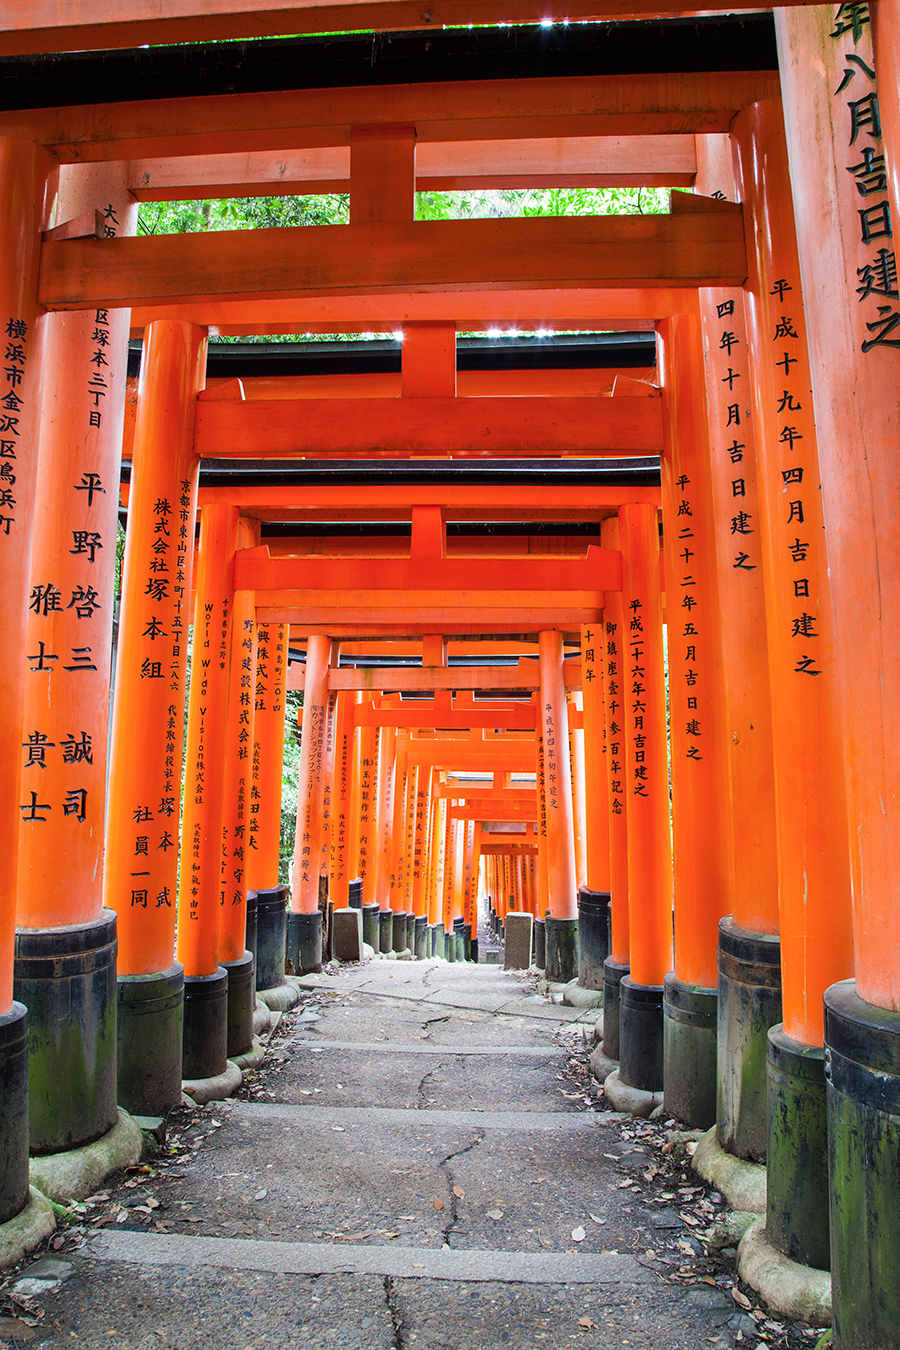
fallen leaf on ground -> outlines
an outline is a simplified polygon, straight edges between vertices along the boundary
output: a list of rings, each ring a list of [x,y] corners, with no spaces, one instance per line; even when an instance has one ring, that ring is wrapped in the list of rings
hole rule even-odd
[[[504,1211],[497,1209],[493,1209],[486,1212],[489,1217],[495,1220],[503,1219],[504,1215]]]
[[[579,1226],[572,1230],[571,1236],[573,1241],[582,1242],[586,1236],[586,1232],[584,1228]]]
[[[465,1198],[465,1192],[464,1188],[458,1185],[454,1185],[452,1189],[453,1195],[460,1199]]]
[[[733,1300],[740,1306],[746,1310],[751,1308],[750,1300],[737,1288],[733,1288],[731,1292]]]
[[[444,1209],[444,1203],[442,1199],[436,1198],[433,1202],[434,1208],[439,1211]]]
[[[592,1329],[597,1327],[597,1324],[589,1317],[583,1316],[578,1319],[578,1327],[585,1329]]]

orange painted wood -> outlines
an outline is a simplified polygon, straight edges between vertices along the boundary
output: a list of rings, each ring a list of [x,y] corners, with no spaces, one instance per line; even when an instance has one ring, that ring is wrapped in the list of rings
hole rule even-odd
[[[518,521],[525,517],[537,521],[583,521],[616,512],[623,499],[623,487],[589,483],[575,487],[552,483],[536,484],[475,485],[455,484],[402,486],[378,483],[365,486],[365,498],[354,499],[345,485],[304,484],[301,490],[279,486],[227,487],[202,488],[201,504],[211,501],[232,502],[260,519],[298,518],[310,521],[388,520],[407,519],[412,505],[443,505],[452,520],[475,520]],[[661,489],[657,486],[628,488],[628,499],[659,505]],[[278,547],[275,540],[267,544],[273,557]]]
[[[257,627],[257,660],[254,687],[254,731],[245,873],[247,888],[255,890],[274,887],[278,884],[285,717],[285,684],[287,661],[287,630],[282,624],[262,622]]]
[[[448,323],[415,323],[405,326],[401,359],[401,390],[404,398],[429,398],[427,407],[437,409],[433,399],[456,400],[457,390],[456,325]],[[438,413],[433,420],[437,421],[442,414]]]
[[[872,26],[832,39],[829,11],[809,11],[812,23],[778,22],[786,52],[784,109],[791,174],[797,204],[808,203],[810,216],[797,238],[805,305],[835,632],[835,657],[841,702],[853,897],[853,937],[856,986],[861,998],[886,1009],[900,1010],[900,972],[896,958],[900,840],[896,784],[899,748],[895,711],[897,696],[898,568],[900,564],[897,480],[900,413],[897,397],[900,351],[880,344],[861,351],[862,344],[882,335],[892,341],[899,333],[867,326],[898,311],[897,298],[863,292],[883,249],[895,257],[900,205],[897,74],[898,12],[895,2],[871,6]],[[848,154],[851,100],[864,99],[877,88],[882,140],[875,139],[864,125]],[[864,243],[859,212],[889,200],[892,208],[893,240],[881,236]],[[877,162],[884,155],[885,185],[864,198],[863,189],[880,181],[846,172],[848,166],[865,165],[870,146]],[[876,72],[876,85],[853,58]],[[847,69],[855,76],[839,94]]]
[[[624,782],[626,801],[630,929],[630,975],[640,985],[661,986],[672,963],[672,881],[661,600],[659,582],[657,513],[648,507],[625,505],[619,513],[624,582],[621,598],[623,620],[622,649],[622,712],[625,747]]]
[[[351,871],[351,825],[354,729],[354,695],[350,690],[336,694],[336,706],[332,834],[332,866],[329,896],[334,902],[335,907],[347,907],[349,900],[348,882],[356,877],[356,870]]]
[[[611,957],[619,964],[628,966],[630,961],[630,925],[627,822],[628,802],[625,751],[625,708],[624,704],[626,637],[621,592],[609,592],[599,632],[602,644],[602,662],[595,651],[603,684],[605,757],[603,761],[608,791],[611,913]],[[601,536],[604,545],[618,548],[620,541],[619,519],[603,521]]]
[[[377,731],[378,744],[377,767],[374,789],[375,811],[374,839],[375,859],[374,889],[372,899],[377,900],[382,910],[390,909],[390,875],[392,859],[393,805],[395,785],[396,751],[397,736],[394,729],[383,727]]]
[[[55,317],[46,319],[38,481],[35,496],[26,653],[53,653],[38,673],[27,680],[18,764],[22,766],[20,803],[41,802],[45,809],[20,813],[18,890],[15,905],[20,928],[87,922],[98,918],[101,909],[103,856],[119,452],[123,420],[128,313],[93,311],[61,321]],[[62,220],[110,204],[120,230],[135,231],[136,217],[120,165],[62,170],[56,216]],[[2,316],[5,358],[5,395],[34,384],[35,362],[28,357],[29,340],[6,335],[9,315]],[[5,455],[0,460],[0,515],[8,517],[25,508],[27,468]],[[16,452],[15,440],[5,433],[6,450]]]
[[[322,765],[323,788],[322,793],[322,839],[319,866],[319,877],[329,879],[332,871],[332,836],[333,818],[334,764],[336,695],[329,693],[326,706],[325,738]]]
[[[739,437],[729,423],[737,389],[752,380],[742,291],[713,289],[700,292],[700,312],[706,363],[711,452],[710,461],[722,637],[732,855],[729,900],[734,921],[747,931],[774,934],[778,931],[777,857],[770,696],[761,535],[731,532],[740,510],[759,518],[759,487],[753,422],[745,418]],[[729,137],[698,137],[698,187],[705,192],[721,191],[734,198],[734,171]]]
[[[593,397],[610,393],[618,377],[635,377],[652,387],[655,382],[655,365],[642,367],[553,370],[510,369],[460,371],[455,375],[460,398],[509,397]],[[308,399],[401,398],[402,378],[400,371],[376,373],[255,377],[236,380],[210,379],[199,399],[200,404],[216,400],[257,402]],[[432,327],[428,324],[406,324],[403,328],[405,346],[414,329]],[[136,391],[137,379],[131,378],[128,387]],[[436,328],[452,328],[451,324],[435,324]]]
[[[534,741],[514,741],[496,737],[489,743],[471,742],[431,741],[420,739],[410,739],[408,746],[409,762],[459,772],[506,769],[513,772],[534,772],[536,753]]]
[[[416,147],[416,187],[418,191],[482,190],[492,188],[661,186],[691,186],[696,170],[696,155],[692,136],[638,136],[630,137],[590,137],[444,143],[424,142]],[[135,160],[128,165],[128,187],[137,200],[174,200],[348,192],[350,183],[349,145],[283,151],[276,155],[262,152],[177,159]]]
[[[461,330],[486,331],[493,327],[523,330],[539,329],[574,330],[650,330],[658,316],[696,310],[696,292],[679,285],[646,287],[628,285],[609,292],[592,286],[509,286],[491,291],[469,285],[450,291],[417,291],[296,296],[289,300],[209,297],[198,303],[156,300],[151,304],[134,303],[132,310],[132,332],[137,337],[146,325],[162,316],[209,325],[221,336],[267,335],[279,333],[301,337],[316,333],[395,331],[407,322],[455,321]]]
[[[256,590],[258,604],[265,603],[269,594],[292,590],[317,593],[321,598],[334,591],[337,603],[346,603],[344,596],[359,593],[395,592],[403,596],[417,591],[424,597],[430,592],[447,592],[447,603],[462,593],[526,592],[539,596],[541,592],[600,592],[621,587],[621,559],[614,553],[589,544],[583,559],[557,559],[549,556],[508,560],[498,558],[491,560],[456,558],[359,559],[349,558],[271,558],[265,544],[258,549],[242,551],[235,555],[234,574],[235,588]]]
[[[388,123],[351,126],[350,135],[350,221],[354,224],[370,224],[378,222],[408,222],[414,218],[415,196],[415,150],[416,130],[413,124]]]
[[[221,906],[219,929],[219,961],[240,960],[246,948],[246,887],[244,879],[253,739],[253,711],[257,648],[252,594],[242,591],[234,594],[228,716],[224,756],[224,795],[222,841]],[[238,540],[253,529],[249,522],[239,521]]]
[[[376,864],[375,831],[376,780],[377,758],[377,732],[376,728],[362,727],[357,731],[356,780],[354,800],[353,839],[351,843],[351,859],[355,858],[355,875],[363,880],[363,898],[365,903],[372,903],[375,899],[375,868]],[[362,693],[361,700],[364,704],[370,696]]]
[[[503,710],[488,709],[441,711],[439,719],[443,729],[465,730],[474,727],[489,729],[520,730],[534,730],[534,711],[530,707],[515,704]],[[364,726],[393,725],[399,728],[416,729],[438,719],[432,704],[426,702],[417,709],[408,707],[388,709],[361,707],[356,710],[355,725]]]
[[[610,828],[603,674],[605,640],[602,619],[599,624],[581,626],[582,704],[585,771],[586,855],[586,885],[593,890],[610,891]]]
[[[587,883],[587,823],[584,734],[581,709],[577,706],[581,701],[580,692],[568,693],[567,702],[569,753],[572,788],[575,849],[576,881],[579,888]]]
[[[220,298],[251,300],[391,291],[438,291],[457,286],[494,291],[512,287],[692,288],[698,285],[741,285],[747,275],[741,209],[710,210],[676,214],[380,223],[214,232],[104,240],[73,240],[42,245],[38,301],[50,310],[163,302],[186,304]]]
[[[233,596],[229,566],[236,542],[238,509],[213,505],[201,511],[199,556],[194,609],[191,678],[188,717],[178,897],[177,957],[189,978],[214,975],[219,961],[218,931],[221,906],[222,833],[225,807],[222,749],[226,739],[230,678],[230,663]]]
[[[565,453],[614,456],[622,454],[659,454],[662,446],[661,400],[652,397],[471,399],[450,397],[345,400],[336,408],[333,400],[226,401],[204,402],[198,406],[196,449],[201,458],[346,457],[356,453],[402,455],[425,452],[430,455],[473,453],[485,457],[498,453],[552,455]]]
[[[789,172],[780,102],[768,101],[739,116],[733,128],[738,184],[747,208],[753,246],[748,294],[748,338],[757,373],[753,391],[760,489],[772,706],[778,853],[783,1016],[785,1033],[805,1045],[821,1046],[824,1034],[822,996],[828,985],[853,974],[848,828],[840,722],[841,680],[836,654],[811,381]]]
[[[144,356],[145,367],[136,426],[133,495],[125,550],[108,791],[104,900],[118,915],[118,969],[120,974],[139,975],[168,970],[174,958],[181,769],[194,524],[198,462],[193,454],[193,420],[196,390],[202,383],[206,352],[206,334],[191,326],[163,321],[149,330]]]
[[[717,988],[718,921],[731,910],[730,884],[732,869],[724,683],[715,538],[718,524],[713,505],[703,350],[699,317],[682,315],[659,325],[667,445],[662,461],[664,558],[668,612],[668,652],[675,918],[674,969],[677,978],[694,987]],[[753,807],[744,803],[740,814]]]
[[[6,657],[0,668],[0,753],[7,769],[0,779],[0,890],[5,899],[0,908],[0,1015],[8,1012],[12,1004],[14,936],[19,832],[30,827],[22,818],[29,816],[30,795],[21,798],[18,766],[22,765],[23,715],[26,680],[35,679],[22,656],[34,648],[26,647],[32,527],[38,464],[42,338],[35,301],[35,276],[47,178],[52,168],[47,156],[32,143],[0,137],[0,254],[5,262],[0,274],[0,318],[4,340],[21,347],[21,358],[8,363],[23,371],[15,386],[6,377],[0,435],[0,473],[5,468],[0,515],[0,552],[4,581],[0,597],[0,637]],[[37,818],[31,828],[42,828]]]
[[[268,152],[349,144],[351,126],[404,122],[415,124],[418,143],[672,134],[727,131],[736,112],[758,100],[779,95],[777,71],[609,75],[496,81],[445,82],[208,96],[9,111],[0,114],[0,133],[32,139],[50,149],[61,162],[200,156],[219,153]]]
[[[563,674],[563,636],[555,630],[543,630],[539,636],[540,667],[541,741],[543,792],[540,778],[537,793],[544,798],[541,816],[546,812],[546,832],[548,881],[547,904],[554,918],[577,918],[577,889],[571,770],[569,756],[567,707]]]
[[[304,713],[298,771],[298,801],[291,899],[291,911],[297,913],[315,913],[319,907],[319,881],[323,834],[323,798],[325,782],[325,746],[328,703],[327,677],[332,643],[325,637],[310,638],[307,654],[308,681],[304,693]]]
[[[409,780],[409,773],[406,754],[400,749],[395,758],[392,804],[392,816],[390,846],[387,875],[389,906],[394,913],[406,913],[405,898],[406,838]]]

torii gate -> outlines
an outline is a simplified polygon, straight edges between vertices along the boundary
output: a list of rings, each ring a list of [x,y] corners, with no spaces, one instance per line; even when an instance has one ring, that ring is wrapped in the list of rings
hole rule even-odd
[[[489,314],[519,322],[611,317],[659,320],[664,351],[667,586],[696,604],[686,608],[672,709],[677,905],[674,980],[667,980],[668,1008],[691,1004],[690,989],[709,1001],[723,855],[713,847],[691,853],[701,824],[713,820],[722,793],[726,738],[720,734],[724,700],[716,700],[717,640],[703,614],[717,614],[720,584],[727,617],[747,614],[732,572],[765,573],[769,644],[731,635],[754,692],[769,687],[763,652],[772,671],[776,844],[760,850],[766,866],[765,894],[754,895],[739,869],[731,925],[722,929],[726,975],[737,987],[749,966],[772,965],[779,919],[783,936],[784,1029],[770,1036],[771,1083],[791,1102],[790,1076],[801,1071],[824,1102],[821,1047],[826,1033],[832,1067],[832,1124],[839,1156],[858,1185],[831,1171],[841,1345],[888,1344],[898,1323],[890,1292],[898,1289],[888,1256],[897,1244],[855,1242],[865,1155],[854,1141],[871,1124],[871,1085],[893,1064],[898,972],[886,935],[894,930],[894,747],[890,707],[897,667],[886,636],[896,587],[896,280],[887,246],[898,210],[897,157],[900,116],[893,62],[900,27],[895,0],[877,0],[874,52],[866,7],[839,4],[833,13],[795,7],[778,15],[789,163],[781,133],[778,81],[731,71],[721,78],[615,76],[603,85],[614,113],[596,116],[596,104],[555,106],[549,89],[504,86],[504,109],[527,140],[539,117],[543,134],[592,131],[616,135],[648,115],[656,132],[730,130],[737,151],[737,193],[742,199],[749,244],[743,252],[743,220],[732,204],[713,208],[711,200],[666,222],[412,222],[407,207],[397,221],[374,184],[414,186],[411,126],[436,140],[435,128],[455,115],[438,85],[392,100],[393,131],[373,137],[373,89],[337,98],[339,132],[323,138],[351,144],[351,223],[344,237],[310,239],[310,253],[298,262],[287,240],[258,239],[258,256],[248,259],[245,241],[83,239],[96,231],[94,187],[70,174],[65,219],[41,219],[41,197],[49,168],[45,145],[67,161],[169,154],[165,135],[183,136],[179,149],[233,154],[235,137],[245,149],[272,149],[272,123],[300,104],[325,125],[320,94],[303,99],[223,97],[192,123],[175,98],[162,111],[126,105],[76,117],[69,108],[5,116],[1,167],[6,190],[0,231],[16,266],[3,276],[10,354],[5,422],[16,465],[4,519],[6,650],[29,654],[31,690],[59,671],[103,690],[102,640],[85,641],[96,614],[109,612],[109,575],[99,526],[116,417],[100,412],[100,399],[113,388],[97,370],[84,380],[85,357],[121,340],[121,308],[137,298],[139,324],[176,322],[150,331],[146,409],[136,443],[163,444],[161,410],[169,400],[168,445],[181,472],[157,478],[158,500],[181,574],[164,637],[172,649],[173,764],[180,739],[178,691],[181,689],[190,549],[179,529],[194,516],[193,401],[202,335],[182,326],[193,321],[271,331],[281,323],[372,326],[372,316],[470,323]],[[69,736],[21,722],[23,665],[4,674],[4,707],[11,711],[4,753],[19,762],[24,725],[33,786],[16,802],[9,789],[1,820],[21,819],[26,839],[58,820],[73,829],[92,821],[93,781],[87,774],[105,737],[92,732]],[[81,455],[63,508],[41,503],[33,575],[27,554],[37,446],[40,308],[88,310],[49,364],[67,397],[78,389],[91,457]],[[798,1132],[770,1135],[769,1232],[780,1251],[824,1265],[828,1258],[814,1237],[824,1231],[823,1107]],[[621,521],[641,543],[605,655],[617,664],[660,665],[654,623],[634,628],[635,619],[659,600],[649,515],[629,506]],[[86,889],[61,906],[48,893],[20,895],[24,928],[50,924],[56,939],[85,922],[109,948],[110,924]],[[187,11],[138,30],[192,37],[235,35],[235,25],[262,23],[237,6],[202,18]],[[630,955],[633,986],[656,990],[669,965],[661,904],[648,950],[634,932]],[[80,11],[67,45],[127,41],[133,10]],[[626,724],[611,672],[605,673],[609,727],[625,746],[626,781],[648,763],[645,728]],[[724,1064],[720,1136],[738,1151],[749,1146],[731,1128],[747,1104],[732,1078],[741,1080],[741,1053],[729,1053]],[[42,43],[60,49],[55,15],[40,37],[41,10],[14,15],[7,50]],[[728,704],[732,746],[754,746],[760,695]],[[896,1183],[890,1171],[878,1175],[869,1206],[883,1229],[896,1211]],[[698,153],[698,185],[735,196],[731,170]],[[428,26],[435,16],[386,3],[351,11]],[[500,130],[488,97],[487,106],[462,92],[479,139]],[[136,491],[132,540],[152,554],[152,522]],[[147,932],[162,975],[169,894]],[[696,409],[704,391],[714,435],[709,459],[688,432],[705,422]],[[70,482],[60,448],[46,431],[47,481]],[[748,783],[761,759],[729,750],[731,782]],[[127,219],[125,177],[97,178]],[[729,523],[739,551],[728,556],[709,526],[718,517]],[[651,853],[662,832],[629,810],[628,831],[643,831]],[[108,1054],[100,1110],[86,1128],[102,1127],[110,1113]],[[805,794],[802,820],[790,813],[797,779],[816,785]],[[21,1164],[3,1213],[24,1205]],[[723,292],[746,281],[749,325],[740,326],[740,297]],[[865,93],[838,106],[832,100],[865,75]],[[850,864],[854,879],[855,966],[850,963]],[[758,476],[746,434],[747,408],[752,403]],[[806,895],[813,893],[828,922],[810,923]],[[651,747],[658,777],[664,776],[664,734]],[[873,156],[844,163],[861,134]],[[219,298],[205,292],[205,265],[218,274]],[[506,286],[503,301],[486,308],[485,287]],[[67,619],[57,618],[64,580],[73,602]],[[754,848],[766,839],[761,810],[750,831]],[[710,372],[708,381],[697,357],[705,328]],[[41,227],[58,229],[43,245],[38,289],[38,242]],[[798,203],[799,240],[792,239],[791,185]],[[173,779],[163,774],[152,786],[163,803]],[[683,1079],[672,1087],[690,1103],[700,1099]],[[884,775],[876,794],[858,765]],[[860,1297],[875,1269],[879,1298]],[[39,570],[76,555],[68,573]],[[152,649],[146,679],[164,679]],[[26,640],[22,616],[31,595],[32,630]],[[364,266],[366,248],[380,249],[379,266]],[[809,338],[801,302],[801,272],[806,283]],[[761,617],[761,587],[747,583]],[[148,902],[156,884],[132,888]],[[820,999],[825,994],[829,1026],[823,1032]],[[733,399],[736,379],[753,397]],[[891,1128],[897,1134],[892,1096],[886,1103]],[[844,729],[838,721],[839,690],[845,703]],[[79,766],[74,784],[60,763]],[[847,844],[847,807],[856,826]],[[293,32],[298,9],[284,12]],[[49,764],[40,749],[60,750]],[[87,722],[87,697],[76,702]],[[655,882],[666,870],[657,856]],[[27,999],[39,1007],[38,990]]]

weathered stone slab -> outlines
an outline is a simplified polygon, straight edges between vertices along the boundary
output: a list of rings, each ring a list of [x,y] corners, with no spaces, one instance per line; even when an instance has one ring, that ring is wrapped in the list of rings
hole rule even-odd
[[[527,970],[531,964],[533,933],[533,916],[529,913],[511,911],[506,915],[505,930],[505,946],[504,965],[506,969]]]
[[[352,907],[333,910],[333,954],[336,959],[343,962],[359,962],[363,959],[362,910]]]

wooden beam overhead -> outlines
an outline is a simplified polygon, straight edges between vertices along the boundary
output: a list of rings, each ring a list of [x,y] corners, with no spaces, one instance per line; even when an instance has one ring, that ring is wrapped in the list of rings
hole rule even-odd
[[[691,186],[696,172],[695,139],[690,135],[662,136],[545,138],[530,140],[421,143],[416,152],[416,186],[418,191],[479,190],[489,188],[667,186]],[[285,151],[279,154],[257,152],[188,158],[131,161],[128,166],[128,188],[138,200],[153,201],[349,192],[350,179],[349,145]]]
[[[480,667],[344,667],[329,670],[329,690],[336,692],[342,690],[373,692],[422,692],[446,690],[463,691],[537,691],[540,686],[539,669],[537,660],[521,659],[516,666]],[[305,681],[305,666],[292,661],[287,672],[287,689],[303,689]],[[581,662],[565,661],[564,668],[566,688],[581,688]],[[411,710],[412,714],[426,719],[414,725],[428,725],[428,720],[443,717],[431,704],[425,704],[422,711]],[[499,716],[475,704],[473,715]],[[528,704],[524,706],[524,711],[533,713]],[[493,727],[496,723],[488,720],[487,725]]]
[[[417,144],[620,136],[665,136],[728,131],[735,114],[756,101],[781,95],[777,70],[581,76],[275,91],[0,111],[0,134],[30,138],[50,149],[61,162],[155,160],[223,154],[272,153],[349,145],[351,127],[401,122],[415,124]]]
[[[194,450],[202,459],[249,459],[373,455],[440,454],[491,456],[498,454],[550,456],[560,454],[617,455],[621,454],[660,455],[663,446],[662,401],[657,397],[624,397],[608,398],[442,398],[358,399],[342,401],[336,410],[334,400],[235,401],[198,401]]]
[[[747,272],[741,207],[731,203],[683,207],[675,194],[679,212],[670,215],[583,217],[421,222],[289,228],[49,243],[42,246],[39,303],[50,310],[123,307],[159,301],[185,305],[222,297],[255,300],[273,296],[354,295],[370,291],[427,292],[461,287],[491,291],[513,288],[687,288],[742,285]]]

